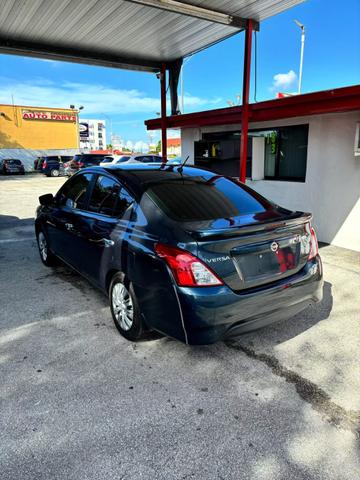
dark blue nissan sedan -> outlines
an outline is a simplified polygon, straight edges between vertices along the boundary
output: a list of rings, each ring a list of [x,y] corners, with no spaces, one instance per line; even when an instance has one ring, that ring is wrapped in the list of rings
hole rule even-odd
[[[135,342],[151,329],[190,344],[208,344],[232,335],[237,335],[292,316],[322,298],[322,269],[315,232],[311,224],[311,215],[284,209],[267,200],[243,184],[212,172],[191,166],[130,165],[86,168],[69,179],[54,197],[50,194],[41,196],[35,226],[41,259],[46,266],[54,265],[58,257],[108,295],[112,314],[116,327],[124,337]]]

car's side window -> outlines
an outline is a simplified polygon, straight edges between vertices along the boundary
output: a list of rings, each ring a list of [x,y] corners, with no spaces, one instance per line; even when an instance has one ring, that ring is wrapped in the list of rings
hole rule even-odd
[[[91,182],[93,175],[91,174],[81,174],[75,176],[66,183],[59,193],[59,206],[66,206],[73,209],[85,209],[86,203],[87,191]]]
[[[98,213],[109,216],[120,217],[124,214],[126,210],[131,204],[133,200],[123,187],[120,184],[108,177],[99,175],[94,186],[89,204],[89,210]]]

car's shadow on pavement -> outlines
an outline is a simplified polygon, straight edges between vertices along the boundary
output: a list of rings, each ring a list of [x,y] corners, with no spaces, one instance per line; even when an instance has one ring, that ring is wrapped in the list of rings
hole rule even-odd
[[[34,225],[34,218],[32,218],[20,219],[19,217],[11,215],[6,215],[0,214],[0,231],[3,230],[13,228],[20,229],[25,226]]]

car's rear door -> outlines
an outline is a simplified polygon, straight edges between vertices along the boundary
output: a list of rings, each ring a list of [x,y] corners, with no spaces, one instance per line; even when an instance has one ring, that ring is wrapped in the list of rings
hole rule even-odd
[[[131,206],[133,202],[132,198],[118,181],[112,177],[104,174],[100,174],[95,178],[87,208],[87,212],[81,212],[81,218],[77,225],[79,238],[81,239],[82,251],[82,255],[80,271],[100,286],[104,286],[104,280],[107,272],[114,263],[121,266],[121,259],[123,242],[127,229],[131,211]]]

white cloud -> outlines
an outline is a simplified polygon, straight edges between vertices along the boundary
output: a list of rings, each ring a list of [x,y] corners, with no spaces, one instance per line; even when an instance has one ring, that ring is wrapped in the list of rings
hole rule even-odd
[[[291,70],[287,73],[279,73],[275,75],[274,74],[273,81],[272,90],[281,91],[285,91],[295,86],[297,82],[297,77],[296,73],[292,70]]]
[[[134,146],[134,150],[137,152],[144,152],[148,151],[148,144],[145,142],[141,140],[135,142]]]
[[[118,89],[100,84],[91,84],[67,81],[59,83],[55,83],[45,79],[37,78],[31,81],[17,82],[7,78],[0,78],[0,103],[10,103],[13,94],[15,103],[23,105],[57,107],[64,108],[72,104],[85,106],[84,114],[94,115],[103,113],[118,114],[146,113],[153,117],[160,108],[160,98],[150,96],[145,93],[135,89]],[[218,98],[210,99],[188,95],[184,97],[185,105],[189,107],[199,107],[215,105],[222,100]]]

